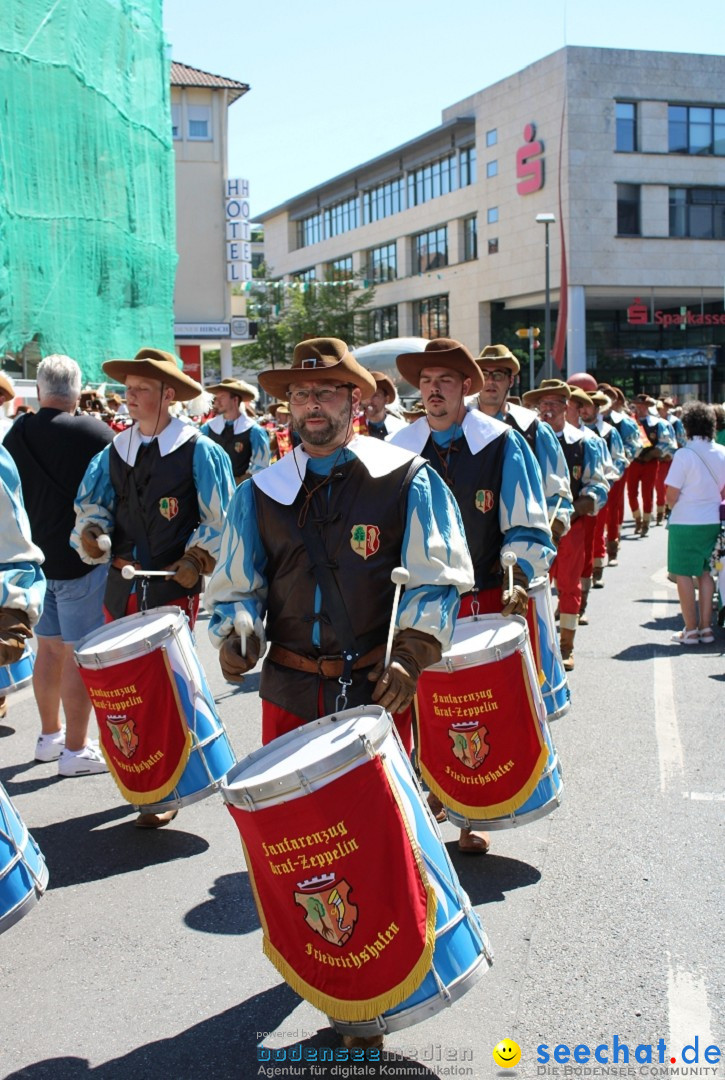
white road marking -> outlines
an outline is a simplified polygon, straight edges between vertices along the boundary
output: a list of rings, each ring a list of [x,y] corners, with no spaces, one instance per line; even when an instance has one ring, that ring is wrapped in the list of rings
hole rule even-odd
[[[725,802],[725,793],[695,792],[688,792],[686,791],[682,793],[684,798],[690,799],[693,801]]]
[[[685,1046],[694,1046],[695,1035],[699,1037],[699,1059],[702,1064],[704,1048],[713,1044],[711,1017],[704,979],[696,974],[674,967],[671,958],[668,953],[668,1005],[670,1037],[667,1050],[673,1057],[677,1057],[677,1065],[682,1064],[681,1053]]]
[[[674,692],[671,661],[667,656],[653,658],[655,731],[658,751],[661,793],[675,786],[682,791],[682,779],[684,771],[684,763],[675,707]],[[653,619],[661,615],[660,602],[668,597],[664,591],[654,590]]]

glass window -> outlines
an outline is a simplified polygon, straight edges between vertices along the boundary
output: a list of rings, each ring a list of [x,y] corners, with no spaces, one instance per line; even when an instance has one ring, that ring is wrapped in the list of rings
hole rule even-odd
[[[696,155],[714,155],[725,156],[725,109],[702,106],[693,107],[670,105],[668,108],[669,152]]]
[[[292,275],[292,281],[300,283],[308,283],[316,280],[316,275],[314,266],[300,271]]]
[[[390,306],[373,309],[368,313],[368,335],[370,341],[377,341],[397,337],[399,333],[398,324],[398,309],[396,304]]]
[[[456,154],[452,154],[442,159],[425,165],[407,174],[407,206],[412,207],[453,191],[458,188],[458,162]],[[470,169],[470,158],[468,158],[466,167]]]
[[[475,184],[476,180],[476,151],[475,147],[468,147],[461,150],[460,155],[460,186],[461,188]]]
[[[188,139],[199,141],[211,141],[211,106],[207,105],[187,105]]]
[[[498,175],[498,164],[497,160],[487,162],[486,171],[487,178],[491,178]]]
[[[698,239],[725,239],[725,188],[671,188],[669,201],[670,211],[670,237],[686,237]]]
[[[352,255],[340,258],[327,264],[326,271],[327,279],[333,281],[351,281],[353,278],[353,264]]]
[[[171,104],[172,136],[173,140],[181,140],[182,136],[181,131],[181,104]]]
[[[448,295],[443,295],[425,299],[414,304],[414,319],[416,336],[432,339],[439,337],[449,337],[449,329]]]
[[[357,228],[359,224],[359,196],[354,196],[324,209],[323,213],[324,231],[325,238],[329,238]]]
[[[488,254],[490,255],[498,253],[499,249],[499,242],[498,238],[490,238],[488,241]]]
[[[490,224],[497,223],[499,219],[499,214],[498,207],[492,207],[487,210],[487,223]]]
[[[477,216],[472,216],[464,220],[464,261],[470,261],[477,258]]]
[[[634,152],[637,148],[636,113],[636,104],[629,102],[616,102],[616,150],[623,152]]]
[[[368,254],[368,275],[373,282],[377,284],[394,280],[397,276],[397,244],[393,242],[370,250]]]
[[[640,236],[640,186],[631,184],[617,184],[617,235],[624,236]]]
[[[297,222],[297,244],[298,248],[312,245],[320,243],[322,239],[322,216],[319,211],[302,219]]]
[[[497,129],[492,129],[486,132],[486,145],[489,147],[493,146],[497,144]]]
[[[363,192],[363,224],[369,224],[397,213],[404,209],[403,203],[404,181],[401,176],[394,180],[389,181]]]
[[[448,265],[447,242],[447,228],[444,226],[421,233],[413,237],[413,273],[422,273]]]

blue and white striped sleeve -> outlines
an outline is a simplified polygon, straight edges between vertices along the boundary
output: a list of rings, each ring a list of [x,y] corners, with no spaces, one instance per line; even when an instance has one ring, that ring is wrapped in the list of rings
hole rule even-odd
[[[445,651],[451,643],[455,619],[460,603],[459,596],[474,587],[473,569],[458,506],[445,484],[430,466],[426,465],[415,474],[408,490],[406,527],[403,542],[401,563],[411,576],[401,596],[397,619],[398,629],[412,628],[435,637]]]
[[[620,432],[628,462],[631,462],[639,453],[642,447],[642,442],[639,427],[635,421],[625,415],[622,415]]]
[[[628,463],[622,438],[616,428],[612,427],[610,438],[611,442],[610,453],[613,465],[617,476],[613,479],[620,479],[624,474]]]
[[[45,579],[40,566],[44,559],[43,553],[32,541],[30,526],[24,506],[20,478],[13,460],[8,452],[0,445],[0,607],[26,613],[30,626],[34,625],[40,616],[45,592]]]
[[[545,576],[555,555],[555,549],[549,525],[541,471],[532,451],[517,431],[509,430],[504,453],[501,492],[499,507],[499,524],[503,538],[501,554],[510,550],[516,555],[518,564],[530,580]]]
[[[193,476],[197,494],[200,523],[186,542],[186,549],[197,546],[203,548],[215,559],[218,557],[221,533],[226,512],[235,489],[235,484],[229,457],[221,447],[205,436],[200,436],[195,442],[193,458]]]
[[[582,485],[580,491],[580,496],[591,496],[595,502],[594,513],[598,512],[606,504],[610,485],[605,474],[604,456],[600,444],[607,450],[603,439],[597,437],[585,439],[582,475]]]
[[[541,422],[537,427],[535,446],[535,455],[541,471],[549,521],[553,516],[564,524],[565,532],[569,529],[571,515],[573,511],[573,502],[567,463],[560,442],[550,425]]]
[[[250,430],[250,441],[251,455],[248,472],[252,475],[268,467],[271,461],[271,453],[269,437],[267,431],[257,424],[254,424]]]
[[[263,621],[266,610],[268,593],[267,568],[267,556],[262,543],[257,523],[252,480],[247,479],[237,488],[229,505],[220,541],[220,549],[215,569],[208,581],[204,596],[204,605],[211,615],[209,634],[212,644],[218,649],[227,636],[233,632],[235,615],[242,610],[249,614],[254,624],[254,631],[263,644],[265,640]]]
[[[117,499],[110,477],[110,444],[90,460],[76,495],[75,504],[76,522],[70,537],[70,545],[78,554],[82,561],[90,565],[99,565],[110,561],[110,553],[104,553],[99,559],[93,559],[84,551],[80,538],[82,531],[90,525],[99,526],[105,534],[112,535],[115,519]]]

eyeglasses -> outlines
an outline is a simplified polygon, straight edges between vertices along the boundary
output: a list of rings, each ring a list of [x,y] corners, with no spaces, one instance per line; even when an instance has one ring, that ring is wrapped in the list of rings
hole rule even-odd
[[[483,378],[484,382],[488,379],[492,379],[496,383],[500,383],[509,378],[509,372],[502,370],[486,370],[480,369],[482,378]]]
[[[335,386],[309,390],[301,389],[288,392],[287,398],[290,403],[297,405],[301,405],[306,404],[311,396],[319,403],[325,403],[331,401],[336,395],[340,389],[347,388],[352,388],[352,384],[340,384]]]

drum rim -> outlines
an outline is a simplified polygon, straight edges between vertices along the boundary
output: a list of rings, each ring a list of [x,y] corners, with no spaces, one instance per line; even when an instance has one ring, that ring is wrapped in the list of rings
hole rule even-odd
[[[173,605],[150,609],[146,612],[137,612],[99,627],[80,640],[74,651],[74,657],[79,667],[95,670],[100,670],[138,657],[153,651],[167,639],[180,631],[188,621],[182,609]],[[170,621],[151,633],[100,654],[95,652],[83,652],[88,646],[101,632],[108,634],[125,624],[122,630],[128,629],[133,622],[140,626],[147,617],[152,615],[155,617],[166,616],[172,617]]]
[[[386,710],[376,705],[363,705],[327,715],[284,734],[265,746],[249,754],[231,769],[221,789],[223,799],[230,806],[249,811],[260,810],[306,792],[298,771],[280,774],[275,780],[267,780],[259,784],[235,783],[241,772],[269,756],[270,746],[280,751],[302,739],[302,734],[325,728],[331,728],[334,723],[369,715],[374,720],[366,738],[377,752],[392,730],[393,722]],[[344,768],[370,756],[359,738],[338,749],[321,761],[311,761],[304,772],[306,781],[314,783],[335,776]]]
[[[467,651],[452,655],[450,650],[444,652],[439,662],[425,669],[426,671],[452,673],[453,670],[477,665],[483,662],[494,662],[498,659],[506,658],[521,648],[529,637],[528,626],[524,618],[516,615],[508,616],[493,613],[487,613],[476,617],[468,616],[456,620],[454,631],[460,626],[467,627],[476,623],[494,623],[503,628],[510,629],[517,627],[517,633],[500,646],[496,645],[474,650],[469,647],[475,638],[466,641]]]

